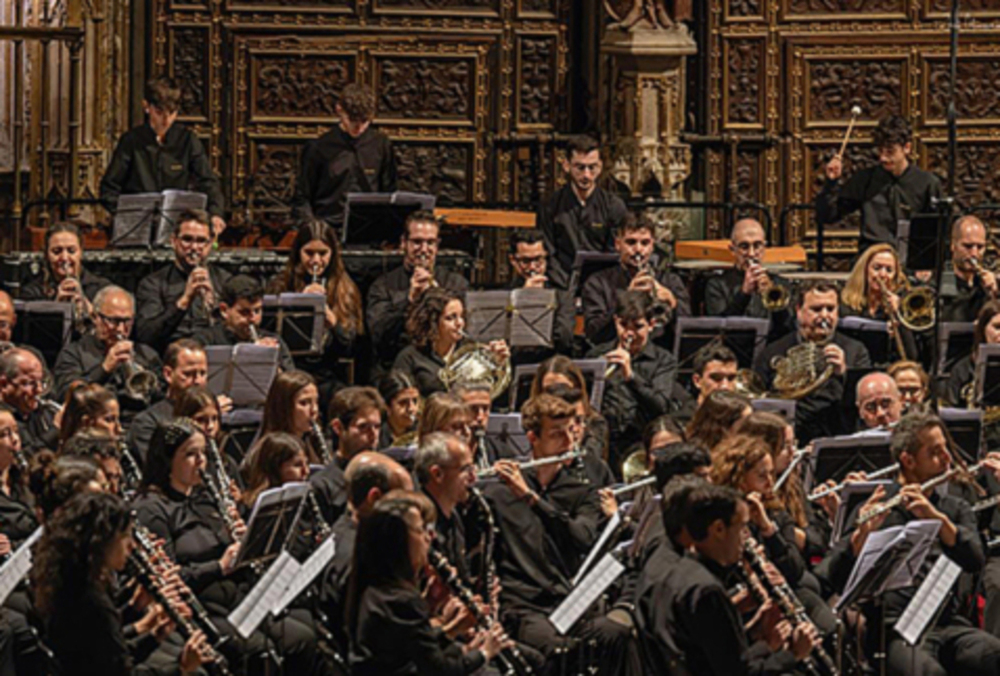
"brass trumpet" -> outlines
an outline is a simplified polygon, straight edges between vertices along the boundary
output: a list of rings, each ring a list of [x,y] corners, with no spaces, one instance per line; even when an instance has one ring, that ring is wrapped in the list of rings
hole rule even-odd
[[[132,357],[123,365],[124,379],[124,387],[127,394],[134,399],[148,400],[158,385],[158,378],[154,373],[140,365],[135,359],[133,348]],[[127,336],[121,332],[117,332],[117,340],[121,342],[127,340]]]
[[[430,273],[431,277],[429,284],[429,288],[437,288],[439,285],[434,275],[434,268],[432,256],[429,252],[421,252],[414,255],[415,261],[415,265],[426,269]]]
[[[765,275],[766,282],[760,285],[758,290],[760,294],[763,307],[770,312],[776,312],[786,310],[789,304],[791,297],[787,288],[774,282],[769,275]],[[750,264],[762,266],[761,258],[751,257],[747,259]]]
[[[987,269],[977,257],[971,257],[966,260],[974,269],[976,273],[982,280],[984,273],[988,272],[992,273],[992,270]],[[991,300],[996,298],[996,292],[990,293]]]

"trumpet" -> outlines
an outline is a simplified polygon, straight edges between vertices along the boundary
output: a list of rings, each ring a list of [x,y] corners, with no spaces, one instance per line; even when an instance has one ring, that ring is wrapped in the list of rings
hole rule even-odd
[[[770,312],[777,312],[787,309],[791,297],[787,288],[774,282],[769,275],[765,274],[765,282],[759,286],[759,291],[763,307]],[[746,260],[752,265],[762,266],[762,260],[758,257],[751,257]]]
[[[416,266],[424,268],[430,273],[431,277],[429,284],[429,288],[437,288],[439,285],[434,275],[434,261],[430,252],[420,252],[414,255],[415,263]]]
[[[983,461],[969,468],[953,467],[939,475],[920,484],[920,491],[925,493],[949,481],[957,475],[963,473],[974,476],[984,465]],[[858,516],[857,525],[859,527],[889,512],[896,507],[902,504],[903,496],[901,492],[885,502],[875,505],[866,512]]]
[[[831,487],[824,487],[810,494],[807,499],[810,501],[814,501],[822,499],[832,494],[838,494],[844,490],[851,481],[845,480]],[[866,480],[875,480],[891,475],[899,470],[899,463],[894,463],[866,475]]]
[[[635,334],[628,334],[622,342],[622,346],[626,351],[630,351],[635,338]],[[605,370],[605,381],[612,376],[620,365],[617,364],[612,364]]]
[[[318,282],[321,264],[317,263],[311,266],[311,285],[316,285]]]
[[[255,344],[259,342],[260,338],[259,333],[255,324],[251,322],[248,326],[248,331],[250,340],[248,341]]]
[[[133,347],[131,358],[123,366],[125,391],[131,398],[148,401],[158,385],[158,380],[155,374],[142,366],[135,360]],[[119,343],[127,340],[127,336],[122,332],[118,332],[116,336]]]
[[[549,465],[569,462],[584,455],[584,451],[578,447],[559,455],[527,461],[521,463],[517,463],[518,468],[522,471]],[[491,467],[477,471],[477,481],[497,475],[495,468]]]
[[[73,274],[73,263],[70,261],[63,261],[59,267],[64,276],[64,279],[71,279],[76,282],[79,292],[72,298],[71,307],[72,312],[71,317],[75,332],[82,335],[87,331],[88,314],[87,309],[82,296],[83,289],[81,280]]]

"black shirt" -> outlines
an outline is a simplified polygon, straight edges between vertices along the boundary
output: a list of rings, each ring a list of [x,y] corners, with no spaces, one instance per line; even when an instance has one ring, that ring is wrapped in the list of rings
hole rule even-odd
[[[769,336],[775,340],[794,329],[794,318],[788,308],[772,312],[765,308],[760,293],[746,294],[742,289],[745,273],[735,267],[731,267],[711,276],[705,281],[705,315],[721,317],[745,317],[771,320]],[[785,282],[775,276],[770,276],[773,283],[785,287],[789,292],[790,299],[792,293]]]
[[[125,133],[120,139],[100,185],[100,198],[113,212],[121,194],[159,192],[170,189],[193,190],[207,195],[207,209],[211,215],[221,217],[224,210],[224,200],[219,180],[211,167],[210,161],[202,143],[192,131],[180,123],[174,123],[167,132],[162,146],[158,141],[155,133],[147,122]]]
[[[0,532],[7,536],[11,543],[14,550],[38,528],[38,524],[33,507],[34,503],[30,490],[20,482],[21,475],[13,466],[9,471],[13,485],[10,496],[0,489]]]
[[[457,570],[460,577],[467,587],[471,584],[471,579],[469,565],[467,558],[466,542],[464,526],[457,507],[452,512],[451,516],[445,516],[438,502],[430,492],[423,490],[424,494],[433,502],[436,509],[437,517],[435,528],[435,544],[453,567]]]
[[[43,449],[57,450],[59,430],[54,424],[54,411],[49,407],[40,405],[26,416],[16,409],[14,411],[14,416],[18,423],[22,447],[29,456]]]
[[[351,574],[355,540],[357,532],[357,524],[349,512],[344,512],[332,526],[335,545],[335,550],[333,558],[323,573],[321,592],[321,605],[329,621],[328,626],[334,638],[339,655],[346,656],[349,648],[349,639],[345,618],[349,579]]]
[[[357,138],[352,137],[338,125],[305,146],[302,156],[301,169],[298,175],[293,206],[297,221],[321,219],[338,228],[342,227],[348,193],[368,192],[387,193],[397,191],[396,163],[391,143],[387,136],[370,126]]]
[[[872,347],[879,350],[875,355],[881,355],[883,349],[887,360],[873,365],[877,367],[884,368],[901,359],[914,359],[921,360],[921,356],[918,351],[917,341],[913,331],[897,323],[894,330],[898,331],[907,355],[901,355],[897,346],[897,341],[887,330],[884,334],[885,347],[880,346],[877,342],[868,342]],[[880,305],[874,315],[866,305],[861,310],[857,310],[841,303],[839,313],[840,318],[851,317],[858,317],[875,321],[888,322],[890,318],[885,315],[884,308]],[[880,343],[883,336],[878,336]],[[870,356],[876,358],[870,351]]]
[[[335,523],[345,512],[347,504],[347,485],[344,473],[349,460],[345,460],[336,454],[333,462],[310,476],[309,481],[318,505],[323,516],[327,523]]]
[[[135,325],[135,333],[138,341],[152,346],[162,353],[170,343],[178,339],[192,337],[197,331],[209,327],[200,295],[193,300],[186,310],[179,310],[176,302],[183,296],[190,271],[183,271],[174,261],[142,279],[136,293],[137,315]],[[216,298],[220,297],[222,287],[231,275],[223,269],[209,264],[207,267]]]
[[[954,270],[949,263],[942,276],[941,295],[942,301],[940,305],[941,311],[940,322],[974,322],[984,304],[990,300],[989,295],[980,282],[978,275],[974,277],[972,283],[968,283],[955,275]]]
[[[165,399],[156,403],[136,416],[129,426],[126,438],[127,446],[137,452],[139,462],[145,465],[149,446],[156,427],[169,421],[174,418],[173,412],[174,402]]]
[[[571,186],[567,184],[557,191],[541,210],[539,225],[555,266],[550,266],[550,273],[557,284],[567,288],[577,251],[589,251],[608,252],[613,251],[614,233],[624,221],[628,212],[625,204],[621,198],[597,186],[583,204],[579,199]]]
[[[864,251],[870,244],[885,242],[895,245],[898,220],[920,214],[933,213],[937,210],[933,200],[942,194],[940,180],[933,174],[917,167],[911,162],[900,177],[896,177],[880,165],[871,166],[855,172],[841,188],[839,181],[826,181],[822,190],[816,197],[817,220],[822,223],[835,223],[852,213],[861,209],[861,224],[859,251]]]
[[[377,359],[384,365],[388,367],[410,339],[405,335],[405,322],[409,304],[410,277],[413,271],[401,266],[378,277],[369,288],[367,302],[366,317]],[[439,286],[459,294],[464,294],[469,285],[465,278],[451,271],[443,270],[438,267],[434,272],[434,278]]]
[[[585,323],[586,336],[592,345],[616,339],[614,317],[618,301],[618,293],[627,290],[634,276],[633,272],[622,265],[617,265],[599,271],[589,276],[583,286],[581,293]],[[657,282],[666,287],[673,293],[677,301],[677,305],[670,314],[669,326],[674,325],[676,316],[691,316],[691,306],[687,289],[680,277],[670,271],[657,271],[655,275]],[[664,327],[657,327],[656,336],[664,334]]]
[[[42,276],[37,276],[23,287],[19,295],[20,300],[28,301],[37,300],[55,300],[58,285],[51,283],[46,283]],[[88,300],[92,301],[100,289],[112,284],[110,280],[89,271],[85,268],[81,268],[80,283],[83,293]]]
[[[193,338],[206,346],[219,345],[234,346],[238,344],[249,342],[241,339],[223,323],[219,322],[212,326],[201,330]],[[295,364],[288,347],[284,340],[275,333],[258,329],[258,335],[262,338],[276,338],[279,344],[279,353],[278,364],[282,371],[288,372],[295,369]]]
[[[393,370],[398,370],[409,374],[420,392],[421,397],[425,398],[436,392],[443,392],[447,389],[439,376],[440,372],[445,366],[445,361],[433,349],[430,345],[420,348],[413,345],[407,345],[397,356],[392,366]]]
[[[118,399],[123,412],[128,411],[133,414],[142,410],[162,396],[160,386],[155,389],[149,402],[126,395],[125,380],[125,367],[119,367],[109,373],[104,370],[103,365],[106,353],[104,345],[94,334],[89,334],[70,344],[60,352],[53,368],[57,395],[60,400],[64,399],[71,384],[79,380],[103,385],[114,393]],[[161,363],[157,352],[148,346],[140,343],[133,343],[134,362],[157,377],[158,382],[161,371]],[[122,416],[129,420],[132,415]]]

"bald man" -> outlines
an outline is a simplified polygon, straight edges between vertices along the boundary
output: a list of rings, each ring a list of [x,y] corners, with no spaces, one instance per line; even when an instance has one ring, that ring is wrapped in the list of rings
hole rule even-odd
[[[944,274],[942,282],[942,316],[938,321],[955,322],[970,322],[975,321],[979,311],[988,300],[996,297],[998,288],[996,275],[988,270],[977,270],[977,264],[981,265],[987,248],[987,229],[983,222],[975,216],[970,215],[959,218],[953,225],[951,236],[951,264]]]
[[[884,372],[874,372],[866,375],[858,382],[856,399],[859,413],[866,429],[894,426],[899,420],[902,414],[902,399],[897,386],[893,378]]]
[[[41,397],[43,392],[44,370],[41,358],[30,349],[14,348],[0,355],[0,401],[12,409],[19,426],[23,449],[30,454],[46,448],[54,449],[58,435],[58,426],[60,417],[55,415],[54,407],[42,404]]]
[[[0,291],[0,342],[12,342],[13,331],[16,324],[17,318],[13,302],[10,296],[5,291]]]
[[[793,322],[790,310],[786,309],[772,313],[763,306],[761,292],[771,284],[783,284],[780,280],[768,275],[761,264],[766,250],[766,238],[763,226],[757,220],[747,218],[739,220],[734,226],[731,235],[729,248],[734,258],[734,265],[717,275],[710,276],[705,285],[705,311],[707,316],[730,317],[772,318],[770,340],[774,340],[792,330]]]

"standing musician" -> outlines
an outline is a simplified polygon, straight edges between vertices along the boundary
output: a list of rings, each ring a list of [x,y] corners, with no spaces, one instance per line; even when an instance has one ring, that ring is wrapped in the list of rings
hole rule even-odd
[[[883,528],[903,525],[915,519],[934,520],[941,522],[940,531],[913,586],[885,593],[882,597],[883,616],[879,618],[871,602],[861,607],[869,623],[865,646],[869,655],[880,652],[878,622],[884,622],[891,627],[899,618],[939,555],[945,554],[966,573],[975,574],[983,570],[985,557],[975,518],[969,504],[959,497],[933,490],[924,493],[920,485],[947,472],[954,460],[950,438],[943,422],[932,414],[916,413],[905,416],[893,430],[890,445],[893,460],[899,463],[900,472],[895,482],[886,489],[879,486],[870,500],[854,512],[847,523],[854,523],[882,501],[901,497],[901,502],[886,513],[863,522],[848,536],[839,541],[814,572],[834,590],[842,592],[868,534]],[[918,646],[910,647],[897,632],[886,632],[886,662],[889,675],[917,674],[1000,673],[1000,639],[974,627],[959,613],[959,600],[953,592],[944,603],[936,620]]]
[[[874,243],[896,244],[898,220],[919,214],[935,213],[937,208],[935,200],[942,195],[940,181],[935,175],[916,166],[910,161],[912,146],[912,128],[907,120],[898,116],[891,116],[880,121],[873,133],[873,141],[878,152],[879,164],[857,170],[842,187],[839,182],[843,172],[843,161],[839,155],[833,157],[826,166],[826,183],[816,198],[817,220],[821,223],[836,223],[857,210],[861,211],[861,226],[858,249],[862,252]]]
[[[793,319],[786,302],[785,307],[771,310],[765,306],[764,296],[776,284],[783,287],[787,298],[791,298],[791,292],[782,281],[769,275],[763,265],[767,244],[764,229],[758,220],[751,218],[742,218],[735,223],[731,232],[729,249],[734,259],[734,266],[708,278],[705,284],[705,314],[709,316],[732,317],[749,317],[771,320],[770,336],[775,340],[793,329]]]
[[[69,222],[56,222],[45,231],[44,251],[41,276],[23,286],[19,296],[21,300],[49,300],[73,302],[82,322],[90,318],[92,311],[91,302],[100,289],[110,284],[110,280],[95,274],[83,267],[83,249],[82,238],[78,226]]]
[[[902,415],[903,402],[895,381],[888,374],[881,372],[874,372],[866,375],[858,381],[856,396],[858,411],[864,429],[887,429],[897,424]]]
[[[53,368],[56,396],[62,400],[72,383],[80,380],[105,385],[118,397],[126,423],[162,396],[158,377],[161,367],[159,356],[153,348],[130,339],[135,319],[134,300],[131,294],[120,287],[110,285],[105,287],[94,297],[93,332],[86,334],[60,351]],[[144,369],[148,376],[134,375]],[[130,388],[130,380],[137,385]]]
[[[295,364],[287,345],[281,337],[274,333],[260,328],[263,317],[263,288],[255,278],[245,275],[237,275],[227,280],[223,286],[219,302],[219,310],[222,321],[200,331],[194,337],[204,345],[235,345],[241,343],[250,342],[263,346],[279,348],[279,366],[281,370],[287,372],[295,369]]]
[[[784,355],[793,347],[807,343],[812,343],[822,348],[821,353],[825,363],[833,369],[831,377],[821,386],[799,400],[796,407],[796,435],[800,442],[806,443],[814,438],[848,433],[850,429],[842,409],[845,375],[848,369],[870,369],[869,353],[863,344],[836,331],[839,307],[837,288],[829,282],[819,281],[803,285],[797,300],[797,315],[798,331],[767,345],[755,361],[754,370],[762,376],[768,389],[772,389],[776,372],[771,360]]]
[[[45,391],[45,372],[41,359],[30,349],[14,348],[0,354],[0,402],[11,409],[19,426],[22,445],[29,456],[44,448],[53,448],[57,445],[58,429],[62,418],[61,409],[56,403],[42,398]]]
[[[454,294],[463,294],[468,288],[468,281],[459,274],[435,267],[440,241],[440,224],[432,212],[421,210],[408,215],[399,247],[403,253],[403,265],[376,278],[368,292],[366,312],[367,323],[370,330],[377,363],[386,371],[405,345],[418,336],[408,335],[407,319],[412,307],[429,288],[440,287]]]
[[[627,217],[627,208],[621,198],[598,185],[603,166],[599,142],[591,136],[581,135],[570,140],[566,147],[563,168],[569,180],[543,207],[539,216],[539,226],[545,238],[547,249],[553,258],[550,273],[556,285],[567,289],[577,251],[612,251],[612,237]]]
[[[361,84],[353,83],[344,87],[335,105],[339,123],[317,139],[310,141],[304,148],[292,206],[297,222],[321,220],[338,229],[342,229],[348,193],[391,193],[397,190],[396,162],[389,137],[370,126],[376,111],[374,94]]]
[[[887,371],[888,375],[893,378],[897,386],[905,412],[924,406],[930,397],[930,377],[919,362],[903,360],[890,365]]]
[[[987,248],[987,228],[977,216],[967,215],[956,220],[952,227],[950,248],[951,252],[951,264],[942,277],[941,294],[942,322],[974,322],[983,305],[997,298],[998,288],[996,274],[985,266],[985,256]]]
[[[139,284],[136,294],[138,310],[136,327],[138,341],[160,349],[180,338],[191,337],[198,331],[212,325],[216,303],[223,285],[231,277],[227,271],[208,263],[213,243],[217,234],[204,211],[187,210],[178,217],[177,227],[171,238],[175,260],[144,278]]]
[[[422,403],[419,391],[410,375],[401,371],[392,370],[378,380],[378,390],[386,406],[386,413],[379,439],[379,451],[387,448],[411,445],[415,441]]]
[[[211,216],[211,225],[217,236],[227,228],[223,216],[225,205],[219,179],[211,167],[209,157],[197,135],[187,127],[176,122],[183,93],[173,78],[162,77],[151,80],[146,84],[143,105],[148,121],[128,131],[120,139],[100,183],[100,199],[113,214],[121,194],[160,192],[168,189],[193,190],[208,195],[207,209]]]
[[[597,272],[588,277],[580,293],[584,311],[586,336],[592,344],[602,343],[613,339],[615,334],[614,312],[618,301],[618,295],[625,290],[643,292],[650,298],[651,303],[668,316],[661,316],[656,329],[656,336],[662,335],[665,325],[673,325],[676,316],[689,316],[691,312],[690,301],[686,287],[680,277],[668,270],[657,270],[652,267],[652,257],[655,243],[653,223],[647,219],[637,219],[630,213],[615,232],[614,246],[620,257],[620,264]]]

